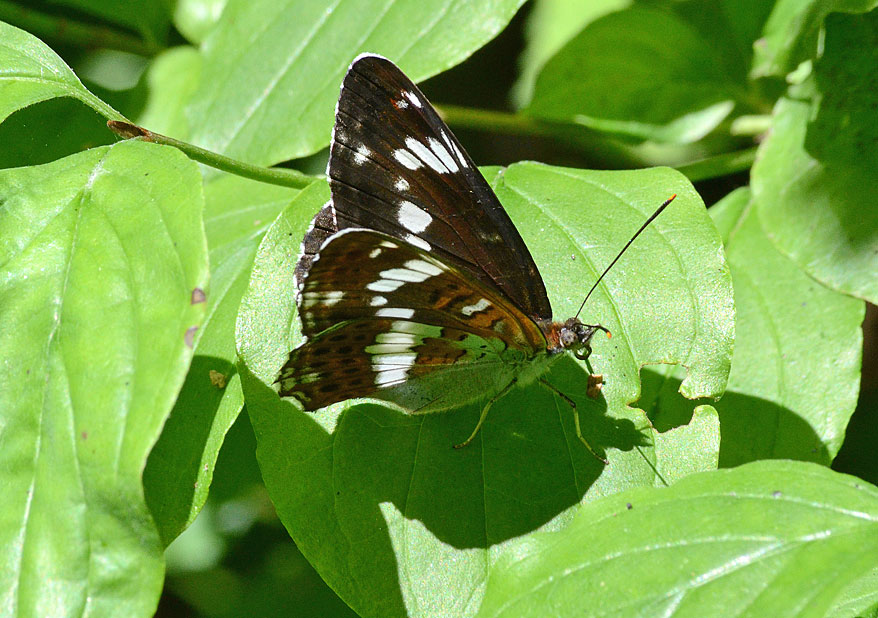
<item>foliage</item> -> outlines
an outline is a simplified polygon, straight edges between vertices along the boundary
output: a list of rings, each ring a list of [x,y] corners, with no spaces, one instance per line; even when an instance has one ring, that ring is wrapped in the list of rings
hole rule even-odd
[[[574,314],[586,289],[646,217],[673,192],[679,197],[638,240],[591,297],[584,317],[611,328],[613,339],[596,342],[588,366],[567,358],[552,369],[551,381],[579,403],[586,436],[611,462],[605,467],[577,442],[567,404],[541,389],[519,388],[500,401],[472,446],[452,451],[478,418],[478,404],[425,418],[366,401],[346,401],[312,415],[277,397],[272,380],[300,335],[291,276],[303,232],[330,192],[321,176],[339,82],[352,58],[364,51],[383,53],[420,81],[461,63],[499,34],[521,28],[521,0],[315,1],[155,0],[132,7],[95,0],[68,0],[29,7],[0,2],[0,443],[0,476],[7,495],[0,509],[0,612],[12,615],[136,615],[194,613],[208,616],[276,614],[402,616],[670,614],[868,615],[878,607],[878,489],[865,480],[831,471],[858,399],[875,385],[860,385],[865,301],[878,302],[878,137],[876,66],[878,11],[875,0],[544,1],[527,8],[523,62],[510,113],[459,107],[444,75],[424,85],[455,127],[517,134],[529,160],[483,170],[535,257],[559,320]],[[134,122],[173,139],[113,141],[105,120]],[[479,99],[478,65],[491,59],[483,52],[450,73]],[[584,393],[588,371],[606,376],[600,399]],[[700,193],[723,198],[707,211]]]

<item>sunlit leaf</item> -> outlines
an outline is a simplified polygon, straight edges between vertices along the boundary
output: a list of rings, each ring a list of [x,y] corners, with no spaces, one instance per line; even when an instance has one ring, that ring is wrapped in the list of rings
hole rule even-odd
[[[497,34],[512,17],[524,0],[497,0],[489,5],[458,0],[349,0],[345,2],[301,2],[294,0],[262,0],[227,4],[218,24],[203,44],[204,66],[201,84],[188,111],[195,144],[257,164],[270,164],[315,153],[328,143],[340,83],[349,64],[361,52],[381,53],[395,62],[416,82],[456,65]]]
[[[841,590],[873,569],[878,548],[878,487],[809,463],[772,461],[754,463],[733,470],[707,472],[687,477],[670,488],[633,490],[585,506],[564,531],[532,536],[515,543],[502,552],[496,567],[489,575],[488,589],[479,616],[502,617],[608,615],[651,616],[774,616],[783,617],[824,616]]]
[[[307,189],[275,222],[260,247],[238,322],[239,366],[248,409],[257,438],[260,467],[277,512],[304,554],[339,595],[363,616],[472,615],[478,607],[496,546],[540,529],[558,529],[573,516],[581,502],[632,487],[658,485],[716,465],[719,438],[715,412],[707,407],[691,426],[663,436],[655,433],[641,412],[627,406],[638,396],[638,371],[644,362],[684,362],[690,369],[683,391],[690,397],[721,394],[728,370],[732,335],[731,286],[718,236],[696,193],[684,178],[668,168],[631,172],[592,172],[524,163],[511,166],[495,178],[495,188],[541,268],[558,319],[573,315],[590,283],[652,211],[674,191],[680,196],[636,243],[589,302],[583,316],[608,326],[615,336],[593,343],[592,369],[605,375],[604,395],[596,401],[586,397],[586,369],[571,358],[560,361],[547,378],[579,403],[586,437],[612,461],[606,468],[576,440],[569,406],[540,388],[515,389],[495,405],[475,443],[463,450],[452,449],[474,426],[481,406],[473,403],[441,415],[411,416],[375,403],[345,402],[310,415],[278,397],[270,383],[299,338],[293,287],[288,282],[308,220],[329,196],[324,185]]]
[[[241,409],[243,400],[239,376],[236,371],[235,322],[241,298],[247,288],[254,256],[265,231],[282,209],[297,195],[298,191],[232,176],[225,176],[208,183],[205,189],[205,221],[211,269],[211,285],[207,298],[207,311],[203,326],[195,341],[195,356],[174,408],[150,457],[144,475],[146,498],[164,542],[168,543],[192,522],[207,498],[217,457],[225,436]]]
[[[198,168],[174,148],[127,142],[74,155],[44,166],[0,171],[0,348],[4,360],[0,367],[0,466],[4,471],[5,497],[0,508],[0,540],[6,567],[0,570],[0,596],[9,612],[19,615],[146,615],[155,610],[163,574],[162,544],[144,500],[141,475],[147,457],[174,402],[192,356],[193,340],[204,317],[203,291],[207,282],[207,251],[201,218],[203,199]]]

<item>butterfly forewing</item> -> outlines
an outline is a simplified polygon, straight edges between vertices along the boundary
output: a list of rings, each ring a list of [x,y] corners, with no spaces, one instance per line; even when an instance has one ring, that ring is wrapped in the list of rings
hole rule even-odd
[[[551,319],[551,311],[543,281],[523,240],[477,168],[418,88],[391,61],[368,54],[355,60],[344,79],[339,99],[327,173],[330,179],[335,222],[338,228],[364,228],[378,230],[417,246],[494,288],[535,321]]]

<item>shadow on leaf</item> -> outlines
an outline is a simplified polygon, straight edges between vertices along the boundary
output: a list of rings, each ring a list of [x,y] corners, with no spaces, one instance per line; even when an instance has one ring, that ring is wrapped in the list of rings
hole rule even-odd
[[[721,432],[719,467],[732,467],[760,459],[792,459],[829,465],[831,458],[825,446],[808,421],[790,409],[761,398],[728,390],[719,401],[701,400],[689,401],[677,393],[682,380],[675,375],[666,376],[646,367],[641,372],[642,396],[636,405],[645,410],[656,428],[662,432],[688,423],[696,406],[705,403],[712,405],[719,413]]]
[[[468,447],[457,450],[452,447],[469,435],[477,421],[482,404],[474,404],[443,414],[413,416],[369,402],[351,405],[338,416],[332,434],[324,428],[333,426],[330,410],[308,415],[284,400],[241,365],[242,381],[259,447],[257,453],[263,476],[279,515],[300,548],[336,591],[356,608],[367,597],[374,615],[402,615],[406,612],[399,585],[401,574],[398,554],[418,562],[414,555],[436,547],[435,539],[455,550],[477,548],[485,549],[537,529],[580,501],[605,468],[576,438],[571,408],[562,399],[537,385],[515,389],[496,402],[478,436]],[[624,451],[651,444],[651,438],[637,430],[632,420],[608,417],[606,401],[586,398],[587,374],[573,359],[565,358],[557,363],[546,379],[578,403],[584,435],[599,454],[610,447]],[[364,571],[371,573],[368,584],[358,580]],[[349,572],[339,572],[339,564],[348,565]]]
[[[212,375],[223,375],[227,384],[237,372],[236,367],[223,358],[195,355],[178,398],[148,459],[143,475],[144,490],[147,504],[155,520],[164,544],[168,544],[186,527],[198,487],[198,479],[206,445],[214,425],[216,415],[225,390],[212,381]]]

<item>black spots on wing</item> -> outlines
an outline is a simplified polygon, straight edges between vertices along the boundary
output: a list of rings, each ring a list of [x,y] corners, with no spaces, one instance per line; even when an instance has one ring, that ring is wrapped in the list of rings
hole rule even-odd
[[[462,341],[466,340],[467,336],[468,336],[467,333],[463,332],[457,337],[457,341]]]
[[[359,377],[353,379],[349,381],[349,385],[355,387],[363,385],[364,381],[363,377]]]
[[[360,367],[355,366],[351,366],[346,368],[342,370],[342,373],[346,375],[352,375],[357,373],[360,371]]]
[[[354,342],[360,343],[365,342],[368,338],[368,336],[364,333],[356,333],[352,338]]]
[[[343,333],[342,334],[338,334],[330,336],[328,340],[328,341],[337,343],[338,342],[344,341],[347,339],[347,335]]]
[[[442,297],[442,293],[441,289],[437,288],[433,289],[428,298],[428,305],[436,305]]]
[[[322,355],[327,354],[330,352],[331,348],[328,346],[319,346],[315,348],[314,348],[312,353],[315,355]]]
[[[347,346],[342,346],[337,349],[337,353],[340,354],[344,355],[349,354],[353,351],[353,347],[349,345],[345,345]]]
[[[458,294],[451,299],[447,306],[451,307],[455,307],[471,300],[472,295],[469,291],[465,291],[462,293]]]
[[[319,390],[323,393],[332,393],[336,392],[341,388],[338,384],[330,382],[320,384]]]

